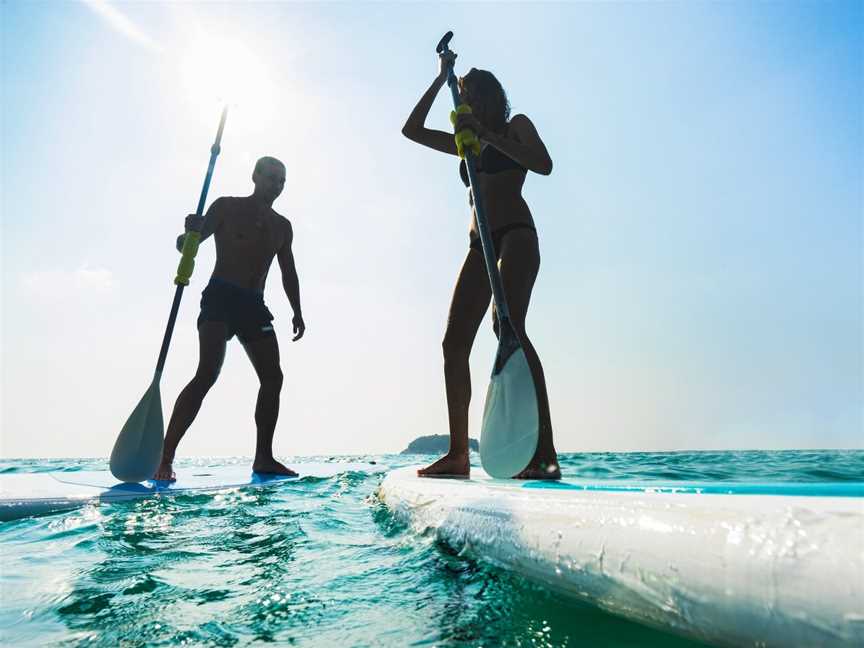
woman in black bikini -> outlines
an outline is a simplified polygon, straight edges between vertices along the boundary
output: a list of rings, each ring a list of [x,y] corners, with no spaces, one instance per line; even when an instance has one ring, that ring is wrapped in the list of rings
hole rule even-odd
[[[552,171],[552,160],[531,121],[521,114],[509,119],[509,105],[503,88],[491,72],[473,69],[459,80],[460,97],[474,112],[458,116],[456,131],[469,128],[476,133],[483,147],[477,164],[478,191],[482,193],[511,317],[524,348],[537,390],[540,426],[538,446],[530,465],[516,477],[527,479],[559,479],[560,472],[553,443],[548,400],[542,366],[535,350],[525,331],[525,320],[533,286],[540,264],[537,234],[531,213],[520,192],[528,170],[547,175]],[[446,456],[417,473],[421,476],[465,476],[469,475],[468,414],[471,391],[469,356],[477,330],[491,300],[491,290],[484,262],[475,215],[470,232],[470,247],[454,288],[443,345],[451,446]],[[453,133],[425,128],[425,120],[437,94],[446,81],[448,67],[456,59],[454,54],[447,52],[439,56],[439,74],[414,108],[401,132],[411,140],[442,152],[458,155]],[[469,185],[464,161],[459,164],[463,183]],[[493,328],[497,331],[497,318],[493,310]]]

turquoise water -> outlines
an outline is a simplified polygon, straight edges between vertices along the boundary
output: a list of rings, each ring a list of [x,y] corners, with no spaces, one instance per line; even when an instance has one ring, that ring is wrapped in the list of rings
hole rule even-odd
[[[417,537],[398,524],[372,495],[383,476],[351,473],[327,479],[309,479],[263,488],[146,499],[0,524],[0,643],[18,646],[239,646],[262,644],[301,646],[692,646],[700,645],[607,615],[587,605],[566,601],[520,578],[456,555],[430,537]],[[788,451],[784,452],[605,453],[562,455],[564,477],[582,480],[694,481],[843,483],[864,481],[864,451]],[[104,460],[0,460],[0,473],[106,469]],[[394,468],[426,462],[432,457],[388,455],[349,458],[353,461],[374,461]],[[179,465],[212,466],[249,461],[245,459],[182,460]]]

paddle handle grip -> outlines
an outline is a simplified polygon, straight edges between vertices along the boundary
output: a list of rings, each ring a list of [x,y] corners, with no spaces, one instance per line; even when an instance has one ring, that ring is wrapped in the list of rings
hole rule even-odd
[[[440,54],[446,51],[449,51],[449,43],[453,36],[453,31],[448,31],[441,39],[436,47],[436,53]]]
[[[195,260],[199,246],[200,240],[200,232],[194,231],[190,231],[185,235],[184,240],[181,259],[178,265],[177,274],[174,281],[175,285],[181,285],[185,286],[189,284],[191,276],[194,270]]]

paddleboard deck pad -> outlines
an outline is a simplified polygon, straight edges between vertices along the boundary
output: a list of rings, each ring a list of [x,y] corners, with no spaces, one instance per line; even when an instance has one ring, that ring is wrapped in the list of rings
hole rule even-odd
[[[327,478],[347,472],[384,472],[385,467],[367,463],[330,462],[324,463],[290,463],[285,465],[298,473],[300,477],[254,474],[248,464],[211,467],[189,467],[177,469],[175,482],[149,480],[141,483],[121,483],[107,471],[89,471],[0,474],[0,522],[77,508],[83,505],[116,502],[154,496],[215,491],[229,489],[269,486],[301,481],[305,478]]]
[[[416,533],[431,534],[454,549],[519,574],[568,597],[583,600],[618,615],[694,639],[724,645],[788,646],[792,645],[835,646],[864,645],[864,483],[846,484],[593,483],[496,480],[473,468],[470,480],[417,478],[416,467],[390,471],[378,489],[378,498]]]

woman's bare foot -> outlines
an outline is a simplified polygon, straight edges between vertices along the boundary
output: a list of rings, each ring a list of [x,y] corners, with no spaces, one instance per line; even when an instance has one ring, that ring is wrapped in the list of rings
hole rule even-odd
[[[173,469],[173,460],[168,460],[163,457],[159,465],[152,478],[153,481],[167,481],[172,482],[176,481],[176,475]]]
[[[269,474],[282,475],[292,477],[298,477],[298,473],[290,469],[272,457],[266,457],[260,458],[256,457],[253,463],[253,472],[261,474]]]
[[[555,463],[548,464],[542,463],[536,464],[532,463],[517,475],[513,479],[538,480],[561,480],[561,474],[559,466]]]
[[[442,477],[465,478],[470,477],[470,464],[468,454],[452,454],[448,454],[427,467],[417,471],[418,476],[423,477]]]
[[[554,449],[548,450],[539,447],[533,459],[526,468],[514,477],[514,479],[553,480],[557,480],[561,479],[561,472],[558,463],[557,454]]]

